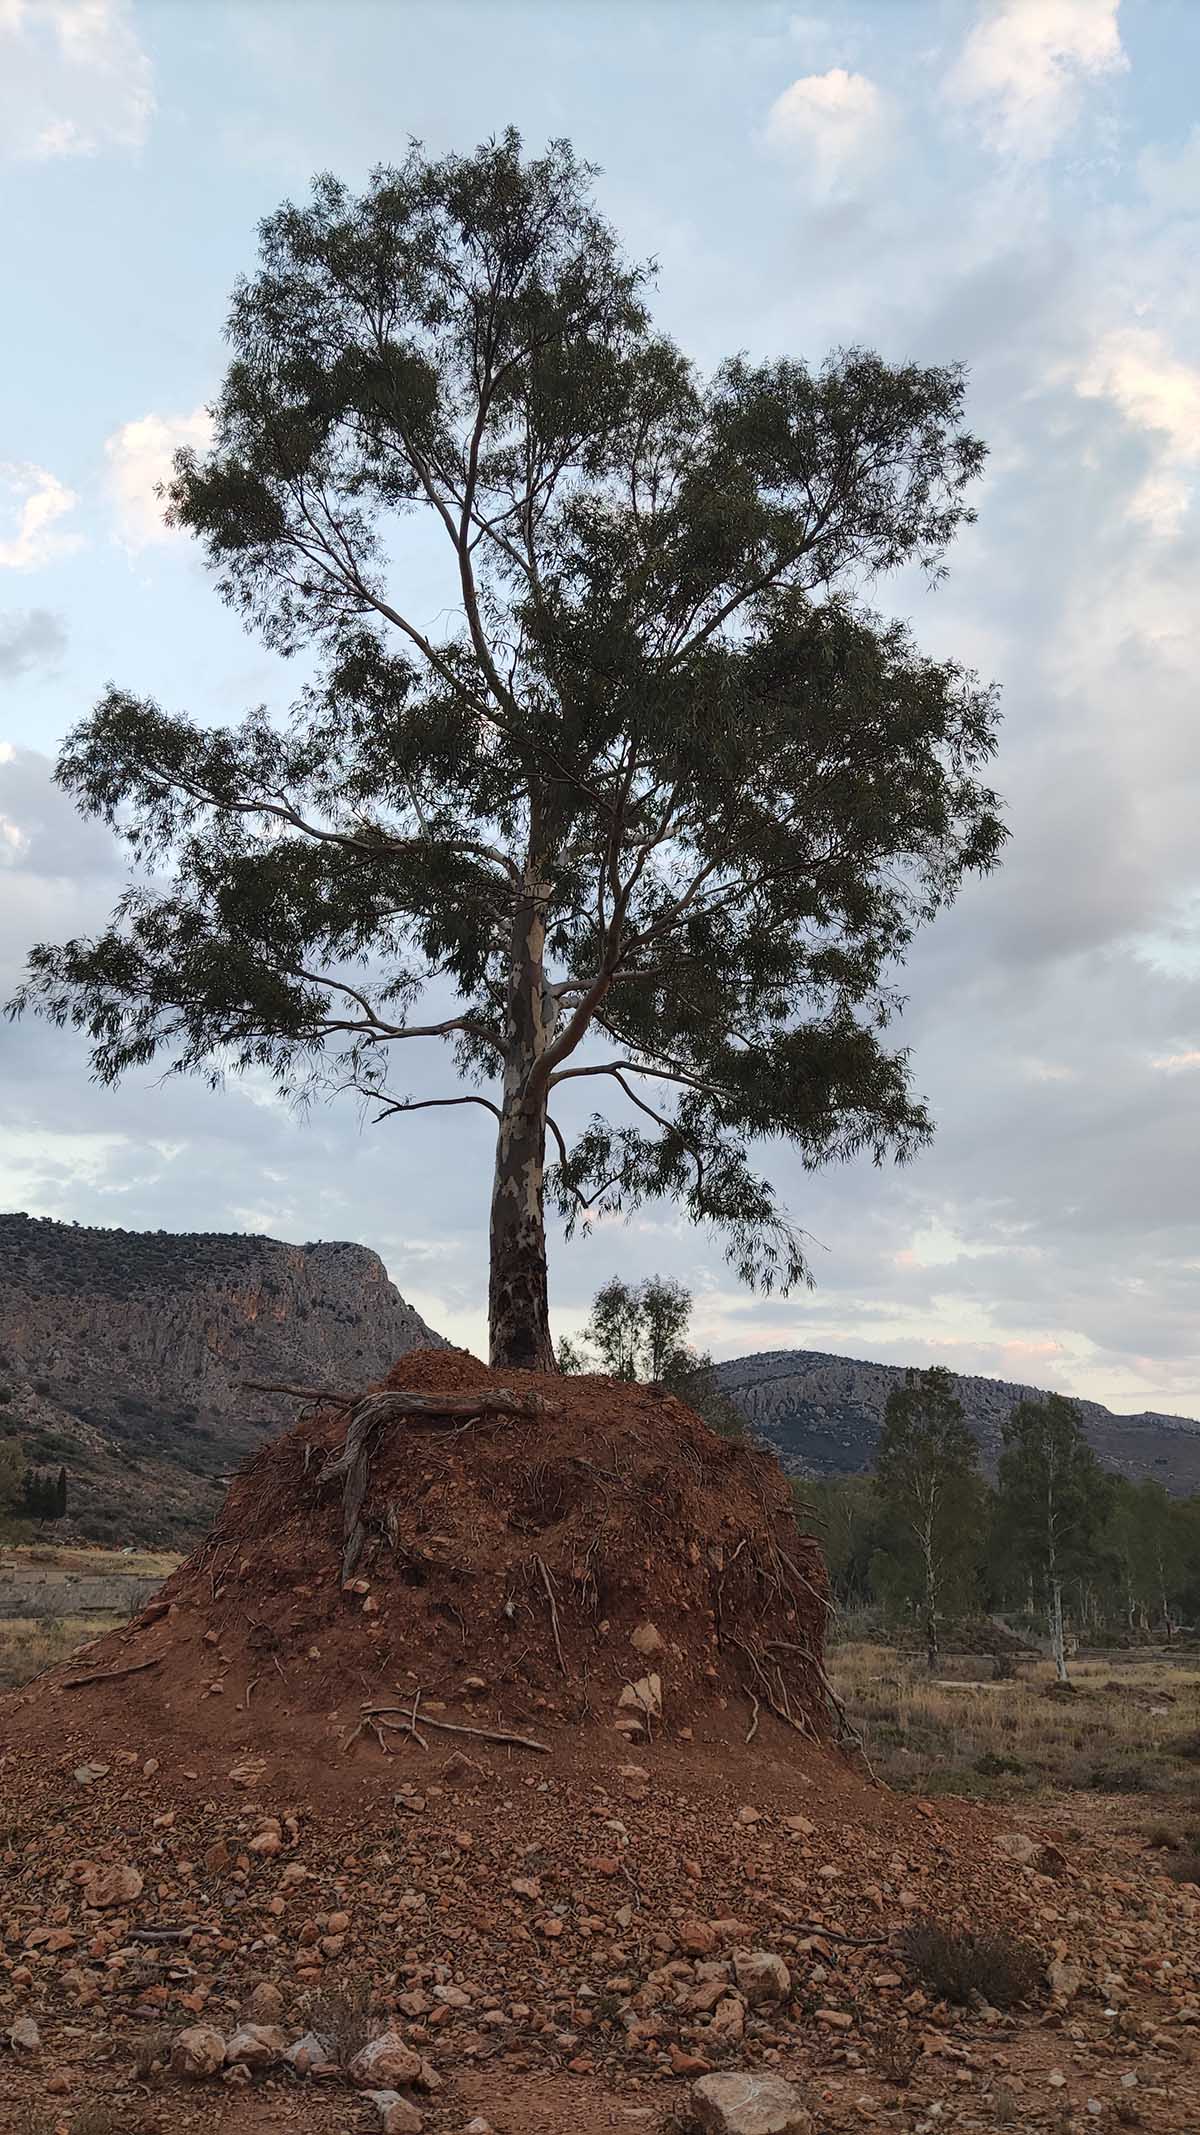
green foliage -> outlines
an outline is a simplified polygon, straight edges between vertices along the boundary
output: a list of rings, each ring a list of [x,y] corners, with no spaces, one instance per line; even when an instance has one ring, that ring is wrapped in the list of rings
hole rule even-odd
[[[65,1514],[67,1502],[67,1476],[65,1467],[60,1467],[57,1473],[28,1469],[24,1474],[19,1508],[25,1518],[39,1522],[54,1522]]]
[[[1109,1483],[1081,1430],[1074,1403],[1053,1393],[1041,1399],[1018,1402],[1002,1432],[1003,1449],[998,1469],[997,1532],[1011,1563],[1031,1576],[1037,1589],[1044,1593],[1055,1578],[1062,1580],[1078,1575],[1090,1564],[1108,1508]]]
[[[634,1286],[615,1276],[598,1290],[578,1348],[568,1344],[567,1353],[572,1361],[562,1368],[587,1369],[584,1359],[593,1351],[597,1360],[591,1367],[620,1380],[662,1381],[686,1333],[692,1306],[692,1294],[681,1284],[669,1278],[651,1277]]]
[[[5,1440],[0,1442],[0,1515],[10,1515],[23,1511],[27,1465],[20,1442]]]
[[[978,1453],[948,1371],[939,1366],[923,1372],[910,1371],[889,1396],[875,1463],[876,1487],[884,1519],[891,1522],[896,1542],[875,1577],[896,1601],[910,1600],[921,1612],[931,1667],[937,1652],[941,1618],[948,1607],[963,1614],[970,1592],[982,1511],[976,1476]]]
[[[262,223],[259,268],[235,290],[212,452],[177,456],[169,514],[202,545],[222,597],[269,646],[316,663],[286,722],[261,709],[225,728],[114,686],[64,744],[57,777],[85,814],[112,824],[139,872],[102,934],[34,948],[18,1002],[88,1035],[95,1072],[109,1082],[164,1055],[181,1072],[267,1071],[291,1094],[351,1089],[380,1117],[417,1108],[388,1077],[397,1046],[422,1034],[450,1047],[457,1102],[537,1120],[569,1076],[591,1075],[612,1101],[558,1148],[548,1190],[569,1223],[666,1195],[722,1236],[743,1279],[788,1285],[807,1276],[803,1242],[749,1157],[754,1141],[777,1136],[812,1167],[861,1153],[904,1160],[931,1134],[903,1052],[886,1043],[896,969],[916,930],[952,900],[966,872],[994,865],[1004,836],[984,773],[997,733],[994,693],[954,660],[934,660],[864,604],[863,588],[903,564],[939,575],[985,453],[963,424],[964,374],[842,349],[821,366],[733,357],[705,379],[650,322],[648,269],[627,262],[591,199],[592,173],[561,140],[530,161],[512,131],[470,156],[409,154],[356,195],[329,175]],[[396,536],[415,515],[444,543],[449,624],[427,630],[398,580]],[[604,1050],[568,1066],[586,1038]]]
[[[711,1356],[694,1350],[686,1339],[692,1306],[692,1294],[681,1284],[669,1278],[651,1277],[634,1286],[615,1276],[596,1293],[590,1317],[579,1342],[561,1341],[558,1346],[559,1367],[566,1373],[598,1370],[618,1379],[662,1384],[693,1408],[720,1436],[741,1437],[744,1428],[740,1413],[717,1385]]]

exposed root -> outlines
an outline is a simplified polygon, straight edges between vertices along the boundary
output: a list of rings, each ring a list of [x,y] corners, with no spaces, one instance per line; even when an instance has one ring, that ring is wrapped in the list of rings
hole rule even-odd
[[[68,1689],[109,1682],[160,1666],[164,1656],[157,1656],[151,1659],[141,1661],[113,1669],[64,1679],[62,1687]]]
[[[483,1416],[532,1417],[553,1412],[557,1406],[536,1395],[519,1395],[507,1389],[482,1389],[469,1393],[430,1394],[401,1390],[369,1394],[350,1401],[332,1396],[338,1405],[351,1411],[343,1446],[328,1457],[317,1481],[321,1486],[343,1478],[343,1521],[344,1545],[341,1576],[344,1584],[353,1576],[367,1534],[361,1514],[369,1482],[371,1459],[378,1436],[392,1423],[457,1418],[463,1430]],[[274,1388],[300,1398],[320,1398],[315,1390]]]
[[[554,1642],[560,1668],[564,1676],[569,1673],[562,1648],[554,1586],[549,1570],[543,1558],[539,1555],[535,1555],[533,1561],[539,1570],[549,1604]]]
[[[537,1740],[500,1729],[490,1729],[449,1722],[425,1712],[422,1716],[423,1725],[444,1731],[492,1742],[500,1745],[520,1747],[542,1754],[549,1754],[549,1746]],[[402,1707],[386,1705],[364,1708],[365,1718],[407,1733],[413,1732],[413,1724],[408,1710]],[[399,1722],[392,1716],[399,1715]]]

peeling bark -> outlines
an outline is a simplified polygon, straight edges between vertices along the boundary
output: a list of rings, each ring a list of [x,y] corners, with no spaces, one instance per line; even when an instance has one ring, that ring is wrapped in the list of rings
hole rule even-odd
[[[549,1326],[544,1195],[547,1094],[544,1078],[535,1074],[549,1040],[549,1020],[544,971],[545,907],[548,890],[531,867],[526,871],[525,892],[515,911],[506,1021],[506,1061],[491,1208],[489,1306],[490,1362],[495,1367],[554,1372],[557,1367]]]

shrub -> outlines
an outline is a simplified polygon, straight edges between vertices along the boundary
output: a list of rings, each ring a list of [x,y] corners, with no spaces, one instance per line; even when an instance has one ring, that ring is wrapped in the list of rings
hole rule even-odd
[[[966,2006],[975,1993],[996,2008],[1006,2008],[1034,1996],[1043,1967],[1032,1947],[1002,1932],[991,1934],[946,1929],[932,1921],[914,1923],[901,1938],[901,1950],[913,1974],[940,1999]]]
[[[998,1778],[1007,1774],[1020,1775],[1024,1768],[1020,1760],[988,1750],[976,1760],[974,1768],[977,1773],[986,1778]]]
[[[1163,1864],[1164,1871],[1169,1878],[1178,1883],[1190,1885],[1200,1885],[1200,1854],[1184,1854]]]
[[[1132,1763],[1108,1765],[1099,1764],[1092,1767],[1087,1782],[1088,1786],[1095,1791],[1109,1793],[1136,1793],[1153,1791],[1155,1781],[1143,1765]]]
[[[379,2019],[374,2003],[374,1989],[368,1976],[356,1975],[351,1978],[329,1980],[310,2002],[307,2014],[308,2027],[318,2036],[332,2042],[336,2052],[336,2058],[344,2067],[376,2035]]]

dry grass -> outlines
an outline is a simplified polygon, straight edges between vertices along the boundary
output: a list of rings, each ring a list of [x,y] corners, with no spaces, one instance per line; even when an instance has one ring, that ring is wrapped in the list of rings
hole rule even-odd
[[[1033,1998],[1041,1975],[1041,1963],[1034,1949],[1004,1933],[980,1934],[950,1930],[932,1920],[912,1924],[901,1937],[901,1949],[912,1973],[937,1997],[965,2007],[977,1994],[993,2007],[1006,2008]]]
[[[31,1618],[0,1618],[0,1689],[18,1687],[65,1659],[124,1620],[121,1616],[89,1615]]]
[[[988,1661],[979,1663],[979,1682],[930,1679],[920,1661],[881,1645],[847,1643],[830,1650],[830,1673],[875,1767],[891,1784],[926,1793],[954,1793],[986,1799],[1011,1799],[1050,1788],[1085,1788],[1107,1793],[1190,1795],[1200,1821],[1195,1758],[1189,1754],[1189,1739],[1200,1730],[1200,1656],[1133,1655],[1124,1652],[1081,1660],[1072,1666],[1072,1690],[1058,1691],[1050,1662],[1020,1662],[1011,1680],[991,1681]]]
[[[127,1555],[121,1551],[96,1545],[63,1545],[48,1543],[0,1544],[0,1572],[45,1569],[49,1575],[70,1573],[91,1576],[117,1575],[142,1578],[149,1577],[164,1579],[182,1562],[179,1552],[151,1551],[133,1551]]]

